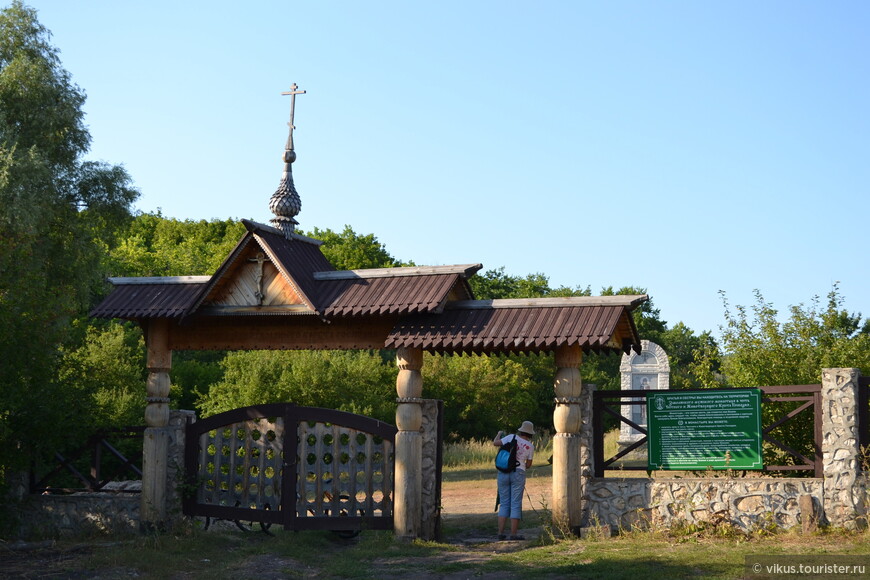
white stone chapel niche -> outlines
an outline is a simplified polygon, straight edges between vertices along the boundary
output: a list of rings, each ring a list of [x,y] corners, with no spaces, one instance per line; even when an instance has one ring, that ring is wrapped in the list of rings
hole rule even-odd
[[[670,368],[667,354],[658,344],[645,340],[641,340],[641,354],[633,353],[623,354],[620,369],[622,390],[665,390],[669,389]],[[621,405],[621,414],[640,426],[647,427],[646,404],[638,405]],[[625,423],[621,423],[619,442],[620,449],[642,438],[643,434]],[[643,399],[634,399],[641,402]]]

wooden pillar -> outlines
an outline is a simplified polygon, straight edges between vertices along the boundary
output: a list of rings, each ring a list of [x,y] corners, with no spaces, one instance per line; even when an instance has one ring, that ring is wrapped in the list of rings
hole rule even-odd
[[[147,366],[148,372],[145,416],[146,426],[143,447],[143,468],[140,513],[140,527],[144,530],[160,529],[165,527],[167,522],[167,475],[169,444],[169,404],[171,356],[172,352],[169,348],[169,321],[164,318],[150,321],[146,329],[147,355]]]
[[[396,424],[398,430],[395,440],[395,472],[394,531],[397,537],[407,539],[419,538],[421,527],[422,495],[422,398],[422,380],[421,371],[424,353],[419,349],[400,348],[397,352],[397,364],[399,369],[396,386],[398,397],[397,401]]]
[[[564,346],[558,348],[555,353],[556,372],[554,384],[555,398],[554,424],[556,432],[553,442],[552,514],[554,522],[561,529],[575,529],[581,525],[580,429],[581,423],[580,400],[582,383],[579,368],[582,361],[582,349],[578,346]]]

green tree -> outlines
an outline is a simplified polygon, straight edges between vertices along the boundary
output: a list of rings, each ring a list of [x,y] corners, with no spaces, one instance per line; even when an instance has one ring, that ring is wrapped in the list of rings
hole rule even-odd
[[[232,218],[224,220],[179,220],[165,217],[159,212],[138,214],[124,232],[121,242],[109,254],[107,269],[116,276],[157,276],[210,275],[214,273],[247,231],[241,222]]]
[[[584,383],[595,384],[598,390],[618,390],[620,386],[620,378],[619,367],[621,359],[619,355],[608,353],[591,353],[586,355],[580,368],[581,375]],[[659,334],[666,328],[666,322],[660,319],[660,311],[655,307],[652,299],[644,303],[632,313],[639,336],[643,339],[648,339],[658,343]],[[648,293],[645,288],[631,287],[625,287],[615,290],[611,287],[607,287],[601,290],[601,296],[626,295],[640,295]]]
[[[129,219],[129,207],[138,194],[123,168],[83,159],[91,140],[83,121],[85,96],[61,64],[57,49],[50,44],[50,32],[38,22],[35,11],[17,0],[0,12],[0,361],[0,480],[9,468],[17,468],[69,437],[69,431],[86,419],[81,398],[56,379],[59,348],[69,336],[70,320],[86,311],[102,284],[101,253],[115,243],[117,230]]]
[[[229,353],[220,364],[224,369],[224,378],[200,396],[199,409],[206,416],[248,405],[278,402],[292,402],[299,405],[331,408],[371,416],[392,423],[395,415],[395,366],[385,362],[377,352],[369,351],[248,351]]]
[[[697,352],[715,352],[718,348],[718,343],[708,330],[698,335],[683,323],[679,322],[672,328],[667,328],[658,335],[656,342],[667,352],[671,369],[670,386],[673,389],[701,388],[705,386],[704,380],[700,374],[701,370],[696,365]],[[710,372],[718,372],[719,368],[717,359],[711,359]]]
[[[790,306],[787,318],[781,318],[777,309],[765,299],[760,291],[755,290],[755,303],[748,308],[738,305],[732,309],[725,295],[721,293],[725,311],[725,324],[722,328],[722,352],[706,346],[697,351],[696,372],[706,386],[750,387],[815,384],[820,382],[822,368],[855,367],[870,373],[870,336],[860,314],[851,313],[844,307],[845,301],[835,284],[824,303],[817,297],[813,297],[808,305]],[[776,439],[807,456],[812,457],[813,428],[812,417],[805,411],[769,433]],[[796,409],[799,402],[764,404],[762,411],[763,425],[771,425],[785,414]],[[764,445],[765,464],[794,463],[794,458],[769,445]]]
[[[482,300],[553,297],[586,296],[590,295],[590,287],[583,288],[579,287],[573,288],[563,286],[555,289],[550,287],[548,278],[542,273],[530,274],[524,277],[507,275],[503,266],[495,269],[490,269],[476,275],[469,279],[469,283],[476,298]]]
[[[721,293],[725,310],[725,324],[722,330],[722,353],[706,352],[707,357],[721,356],[721,376],[710,372],[711,386],[722,384],[735,387],[812,384],[820,381],[822,368],[845,367],[858,367],[865,373],[870,372],[870,337],[860,313],[851,313],[844,306],[846,301],[835,284],[823,306],[819,297],[813,297],[808,305],[790,306],[787,320],[780,320],[779,313],[772,303],[767,302],[760,291],[755,291],[755,303],[749,308],[738,305],[732,310],[724,293]]]
[[[715,351],[718,347],[712,335],[707,331],[698,336],[682,322],[677,323],[673,328],[669,328],[667,322],[661,318],[660,310],[655,305],[651,296],[649,300],[633,311],[632,315],[640,338],[648,340],[660,345],[668,355],[671,372],[670,380],[671,388],[697,388],[702,386],[703,382],[697,375],[698,370],[695,366],[695,352],[702,348],[709,348]],[[616,390],[620,388],[620,379],[619,367],[621,360],[620,356],[591,354],[585,357],[581,371],[584,381],[596,384],[599,389]],[[601,290],[601,296],[647,294],[647,289],[628,286],[616,290],[612,287],[607,287]],[[718,363],[711,359],[712,371],[718,370]]]
[[[132,323],[111,323],[93,324],[89,321],[77,321],[76,325],[86,325],[84,340],[77,346],[62,349],[59,376],[60,382],[86,403],[89,424],[101,427],[137,425],[142,423],[145,405],[144,397],[146,376],[144,350],[144,342],[141,331]]]
[[[538,404],[537,397],[537,386],[528,370],[515,359],[495,356],[451,356],[425,355],[422,371],[425,397],[445,400],[444,410],[445,436],[451,440],[490,437],[500,429],[511,429],[535,415]]]
[[[348,224],[341,233],[334,232],[330,229],[322,229],[316,228],[306,235],[322,241],[321,251],[334,267],[338,270],[396,267],[404,265],[413,265],[413,263],[404,264],[389,254],[386,249],[373,234],[362,235],[355,232]]]

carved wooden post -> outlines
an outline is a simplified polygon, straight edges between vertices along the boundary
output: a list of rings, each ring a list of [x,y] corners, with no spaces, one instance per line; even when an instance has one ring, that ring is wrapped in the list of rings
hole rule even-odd
[[[557,431],[553,441],[553,490],[552,495],[554,523],[563,528],[572,529],[581,526],[580,429],[581,423],[580,400],[582,383],[579,368],[582,361],[582,349],[578,346],[562,346],[555,351],[555,361],[557,368],[554,384],[555,398],[554,425]]]
[[[146,329],[148,377],[145,416],[146,426],[143,448],[143,468],[140,516],[140,526],[146,530],[164,528],[167,521],[167,467],[169,443],[169,402],[171,357],[172,352],[169,348],[169,321],[165,319],[158,319],[150,322]]]
[[[395,472],[394,531],[397,537],[411,539],[419,537],[421,525],[422,495],[422,436],[421,432],[422,422],[422,378],[421,373],[423,354],[421,349],[401,348],[397,352],[397,363],[399,370],[396,386],[398,397],[397,401],[396,424],[398,430],[395,440]]]

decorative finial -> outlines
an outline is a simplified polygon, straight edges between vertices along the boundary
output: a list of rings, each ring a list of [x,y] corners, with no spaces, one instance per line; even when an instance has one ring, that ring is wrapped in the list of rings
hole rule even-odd
[[[277,189],[270,199],[269,207],[275,216],[271,221],[272,225],[283,232],[288,239],[299,223],[294,219],[301,209],[301,201],[293,183],[292,172],[292,164],[296,159],[294,148],[293,139],[295,108],[295,98],[297,94],[305,94],[307,91],[299,91],[297,86],[294,82],[290,91],[280,93],[291,96],[291,105],[288,138],[283,156],[284,164],[284,169],[281,180]]]

